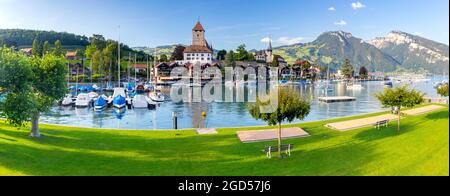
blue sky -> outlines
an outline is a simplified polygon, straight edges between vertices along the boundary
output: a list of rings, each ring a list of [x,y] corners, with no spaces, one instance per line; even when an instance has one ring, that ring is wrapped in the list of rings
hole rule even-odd
[[[274,40],[274,45],[282,45],[300,42],[309,42],[325,31],[343,30],[351,33],[355,36],[365,39],[384,36],[392,30],[399,30],[420,35],[447,44],[449,43],[449,0],[443,0],[132,0],[126,1],[120,0],[0,0],[0,28],[18,28],[63,31],[84,35],[102,34],[111,39],[119,39],[119,27],[122,42],[131,46],[147,46],[164,45],[177,43],[190,44],[192,28],[199,17],[207,31],[207,39],[217,49],[233,49],[243,42],[251,49],[259,49],[267,46],[261,41],[269,36]]]

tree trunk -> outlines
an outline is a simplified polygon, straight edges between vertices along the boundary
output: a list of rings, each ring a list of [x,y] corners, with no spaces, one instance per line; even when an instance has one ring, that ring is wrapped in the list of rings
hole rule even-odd
[[[40,115],[39,112],[35,112],[32,117],[32,127],[30,137],[39,138],[41,137],[39,129],[39,119]]]
[[[279,158],[282,159],[282,152],[281,148],[282,142],[282,132],[281,123],[279,123],[278,139],[278,150]]]
[[[398,130],[396,131],[400,132],[400,128],[401,114],[401,110],[399,106],[398,108],[398,128],[397,126]]]

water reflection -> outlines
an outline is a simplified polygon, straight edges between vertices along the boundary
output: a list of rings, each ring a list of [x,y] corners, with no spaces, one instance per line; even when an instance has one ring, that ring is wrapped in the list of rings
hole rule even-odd
[[[95,112],[91,109],[82,109],[55,107],[48,113],[43,116],[41,121],[47,123],[86,127],[152,130],[161,129],[172,129],[172,112],[176,112],[178,117],[178,128],[220,127],[230,127],[263,125],[266,123],[255,120],[248,114],[245,101],[257,97],[255,85],[240,85],[236,86],[223,86],[222,98],[218,97],[214,97],[214,102],[210,103],[204,102],[197,103],[193,102],[196,94],[202,95],[202,89],[197,87],[192,88],[188,88],[189,101],[185,103],[174,103],[170,101],[170,89],[166,88],[161,90],[168,97],[168,102],[164,103],[158,105],[156,110],[148,110],[144,109],[136,110],[127,110],[117,111],[114,109],[107,109],[101,112]],[[383,82],[362,82],[362,89],[354,90],[348,90],[344,83],[331,83],[328,90],[321,85],[314,85],[308,84],[285,87],[296,93],[297,93],[305,99],[310,100],[312,105],[311,113],[304,121],[312,121],[381,111],[383,110],[374,95],[385,88]],[[357,97],[357,101],[345,103],[336,103],[328,104],[319,102],[317,98],[323,96],[352,96]],[[434,81],[414,83],[411,86],[425,93],[430,97],[438,97],[432,83],[435,81],[442,81],[442,78],[436,78]],[[229,100],[242,101],[230,103],[224,101]],[[404,84],[399,83],[395,83],[394,86],[399,86]],[[201,116],[203,112],[207,113],[206,117]]]

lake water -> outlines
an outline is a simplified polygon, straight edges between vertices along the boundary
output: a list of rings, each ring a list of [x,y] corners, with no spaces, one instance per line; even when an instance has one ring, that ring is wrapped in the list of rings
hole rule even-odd
[[[170,90],[166,89],[165,94],[169,100],[159,105],[156,110],[138,109],[127,110],[120,112],[113,109],[108,109],[102,112],[95,112],[91,109],[83,109],[58,107],[54,107],[51,112],[44,114],[41,119],[42,123],[94,128],[130,129],[141,130],[149,130],[172,129],[172,112],[176,112],[178,116],[178,128],[182,129],[187,128],[192,128],[207,127],[211,128],[232,127],[266,125],[263,121],[254,120],[248,113],[246,107],[246,103],[225,103],[221,102],[205,103],[171,103],[169,95]],[[312,85],[295,85],[287,87],[311,101],[311,114],[302,122],[321,120],[377,112],[384,110],[374,95],[385,88],[384,82],[375,81],[373,82],[362,82],[363,90],[347,90],[344,83],[333,83],[329,86],[334,91],[328,92],[328,96],[352,96],[357,98],[357,101],[352,102],[330,103],[322,103],[318,101],[318,97],[325,96],[325,91]],[[433,87],[433,81],[441,81],[445,78],[434,78],[430,81],[426,82],[420,82],[409,84],[413,87],[425,93],[427,97],[439,97]],[[240,87],[224,87],[225,91],[232,91],[238,88],[248,89],[247,85]],[[394,87],[404,85],[404,83],[394,83]],[[202,117],[202,111],[207,112],[207,118]]]

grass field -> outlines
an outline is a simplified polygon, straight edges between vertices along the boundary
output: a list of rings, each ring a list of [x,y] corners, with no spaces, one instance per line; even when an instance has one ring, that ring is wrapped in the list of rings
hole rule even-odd
[[[196,135],[194,131],[114,131],[62,127],[46,125],[42,125],[43,139],[29,139],[27,129],[16,129],[0,121],[0,175],[133,175],[149,175],[153,176],[164,175],[228,176],[245,175],[257,176],[274,175],[289,176],[358,175],[449,175],[449,108],[416,117],[408,117],[402,120],[402,131],[397,133],[395,123],[391,123],[390,127],[379,131],[372,128],[365,128],[343,133],[324,128],[324,124],[334,121],[340,121],[345,119],[289,125],[302,127],[313,136],[306,138],[285,140],[285,143],[290,143],[296,146],[291,157],[282,160],[276,159],[267,159],[261,151],[265,145],[274,145],[274,142],[243,144],[237,139],[236,131],[265,129],[267,128],[220,129],[217,135],[202,136]],[[358,117],[345,118],[353,119]]]

